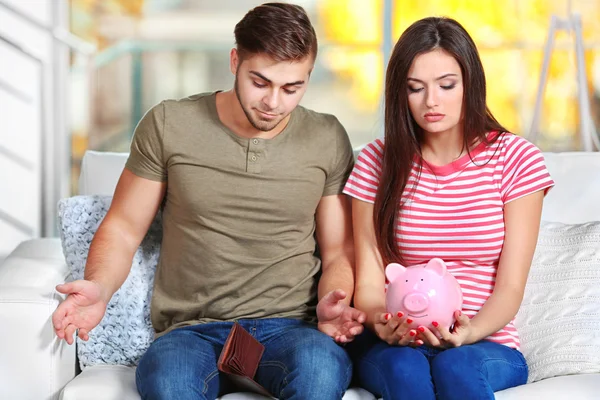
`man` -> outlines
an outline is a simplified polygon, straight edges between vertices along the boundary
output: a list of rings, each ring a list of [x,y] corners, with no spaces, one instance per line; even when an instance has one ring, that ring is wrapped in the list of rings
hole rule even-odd
[[[138,364],[136,382],[143,399],[213,399],[227,390],[216,363],[233,321],[237,321],[266,346],[255,379],[280,399],[340,399],[351,380],[351,362],[339,342],[347,342],[362,331],[363,314],[349,306],[354,284],[350,205],[341,191],[353,164],[352,150],[346,132],[335,117],[308,110],[298,105],[306,89],[317,51],[316,34],[303,8],[291,4],[267,3],[248,12],[235,28],[236,47],[230,53],[230,68],[235,77],[234,90],[192,96],[183,100],[162,102],[147,113],[136,128],[129,157],[114,194],[112,205],[91,243],[84,280],[57,286],[59,292],[69,295],[52,316],[57,336],[72,344],[75,331],[83,341],[103,317],[107,303],[127,277],[134,253],[159,208],[163,209],[163,238],[150,311],[156,339]]]

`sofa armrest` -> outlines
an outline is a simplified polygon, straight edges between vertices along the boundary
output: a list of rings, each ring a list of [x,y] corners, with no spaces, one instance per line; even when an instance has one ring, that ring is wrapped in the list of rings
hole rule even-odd
[[[0,265],[0,399],[57,399],[61,390],[76,374],[75,347],[58,340],[53,330],[51,316],[62,298],[54,289],[56,284],[64,282],[68,274],[59,239],[34,239],[21,243]]]

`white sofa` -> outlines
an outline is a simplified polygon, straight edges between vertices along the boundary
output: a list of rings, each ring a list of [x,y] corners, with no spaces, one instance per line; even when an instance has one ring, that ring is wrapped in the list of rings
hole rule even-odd
[[[133,368],[120,366],[97,366],[88,368],[76,376],[75,348],[57,340],[52,330],[51,315],[61,299],[54,290],[55,285],[64,281],[68,273],[58,238],[46,238],[22,242],[0,265],[0,399],[21,400],[73,399],[100,400],[139,400],[135,385]],[[543,213],[544,220],[572,223],[600,220],[600,153],[545,153],[548,167],[557,184],[546,198]],[[600,395],[600,374],[579,374],[551,378],[495,393],[497,400],[527,399],[597,399]],[[80,194],[112,194],[118,177],[126,160],[126,154],[87,152],[83,162],[79,188]],[[346,394],[344,400],[375,399],[372,395],[361,389],[352,388]],[[257,399],[263,397],[247,394],[229,394],[222,400]]]

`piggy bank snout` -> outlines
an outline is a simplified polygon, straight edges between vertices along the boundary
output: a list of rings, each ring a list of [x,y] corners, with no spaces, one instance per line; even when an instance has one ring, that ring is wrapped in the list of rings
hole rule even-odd
[[[429,306],[429,300],[428,296],[423,293],[415,292],[417,293],[411,293],[405,296],[403,302],[405,309],[409,312],[413,313],[417,313],[426,310]]]

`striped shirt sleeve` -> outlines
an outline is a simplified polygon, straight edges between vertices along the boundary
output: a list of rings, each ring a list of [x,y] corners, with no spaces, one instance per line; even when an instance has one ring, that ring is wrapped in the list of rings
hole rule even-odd
[[[380,178],[383,153],[383,143],[379,138],[364,147],[359,154],[357,160],[344,188],[344,193],[365,202],[374,203]]]
[[[554,184],[554,183],[546,167],[542,153],[537,147],[525,139],[513,134],[507,144],[501,183],[501,195],[504,204],[533,193],[540,190],[544,190],[544,196]]]

